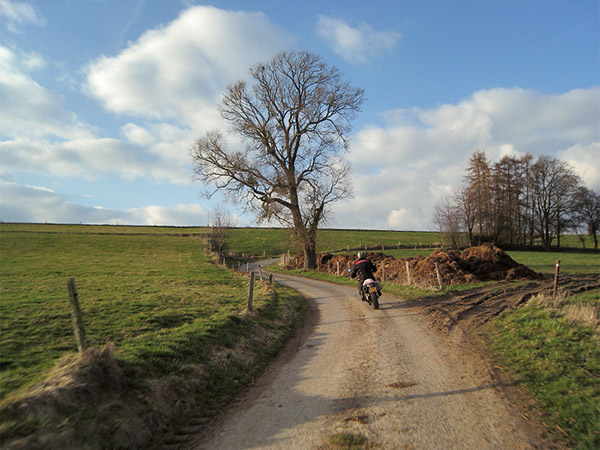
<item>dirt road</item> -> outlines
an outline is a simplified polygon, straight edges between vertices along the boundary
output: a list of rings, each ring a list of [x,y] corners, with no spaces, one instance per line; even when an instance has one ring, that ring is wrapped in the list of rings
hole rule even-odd
[[[507,400],[506,392],[517,387],[504,385],[491,376],[488,364],[465,342],[452,342],[452,338],[438,333],[428,326],[422,311],[384,293],[380,310],[373,310],[360,301],[356,289],[310,280],[275,274],[275,280],[297,290],[310,299],[312,306],[307,324],[282,355],[257,382],[190,447],[197,449],[319,449],[334,448],[331,437],[342,434],[360,436],[375,448],[392,449],[502,449],[557,448],[532,420],[526,419],[520,410]]]

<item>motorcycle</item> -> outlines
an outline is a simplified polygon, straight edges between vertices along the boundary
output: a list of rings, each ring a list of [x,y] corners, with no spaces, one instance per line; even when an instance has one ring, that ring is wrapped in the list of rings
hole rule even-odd
[[[379,298],[382,294],[381,295],[382,286],[380,282],[372,279],[368,278],[363,281],[361,293],[362,300],[373,306],[373,309],[379,309]]]

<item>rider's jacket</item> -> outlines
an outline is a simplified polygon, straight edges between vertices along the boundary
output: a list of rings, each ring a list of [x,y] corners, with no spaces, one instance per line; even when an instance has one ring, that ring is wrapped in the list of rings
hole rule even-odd
[[[360,259],[354,263],[351,273],[351,279],[357,276],[361,282],[368,278],[375,279],[373,274],[377,269],[376,265],[368,259]]]

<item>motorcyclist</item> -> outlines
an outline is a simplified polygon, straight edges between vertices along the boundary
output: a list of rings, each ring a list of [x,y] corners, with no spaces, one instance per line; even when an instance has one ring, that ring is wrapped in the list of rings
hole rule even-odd
[[[355,278],[358,274],[358,287],[359,295],[363,296],[362,295],[362,287],[364,280],[370,278],[374,280],[375,278],[373,273],[377,271],[377,267],[371,260],[367,258],[364,250],[357,253],[358,259],[353,266],[350,274],[351,278]]]

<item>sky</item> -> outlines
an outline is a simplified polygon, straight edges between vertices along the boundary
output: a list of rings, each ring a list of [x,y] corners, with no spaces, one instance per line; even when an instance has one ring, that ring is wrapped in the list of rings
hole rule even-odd
[[[331,216],[323,227],[392,230],[433,230],[433,206],[461,184],[471,154],[482,149],[492,163],[507,155],[545,155],[568,161],[588,188],[600,191],[600,16],[598,0],[514,0],[330,1],[240,0],[204,2],[185,0],[0,0],[0,221],[25,222],[205,226],[216,207],[226,208],[237,226],[259,226],[255,219],[217,193],[210,200],[200,195],[206,189],[193,179],[192,144],[211,129],[229,130],[216,109],[228,84],[249,79],[249,67],[269,61],[282,49],[314,52],[341,72],[345,80],[365,91],[365,103],[354,121],[347,158],[352,167],[353,197],[333,204]]]

